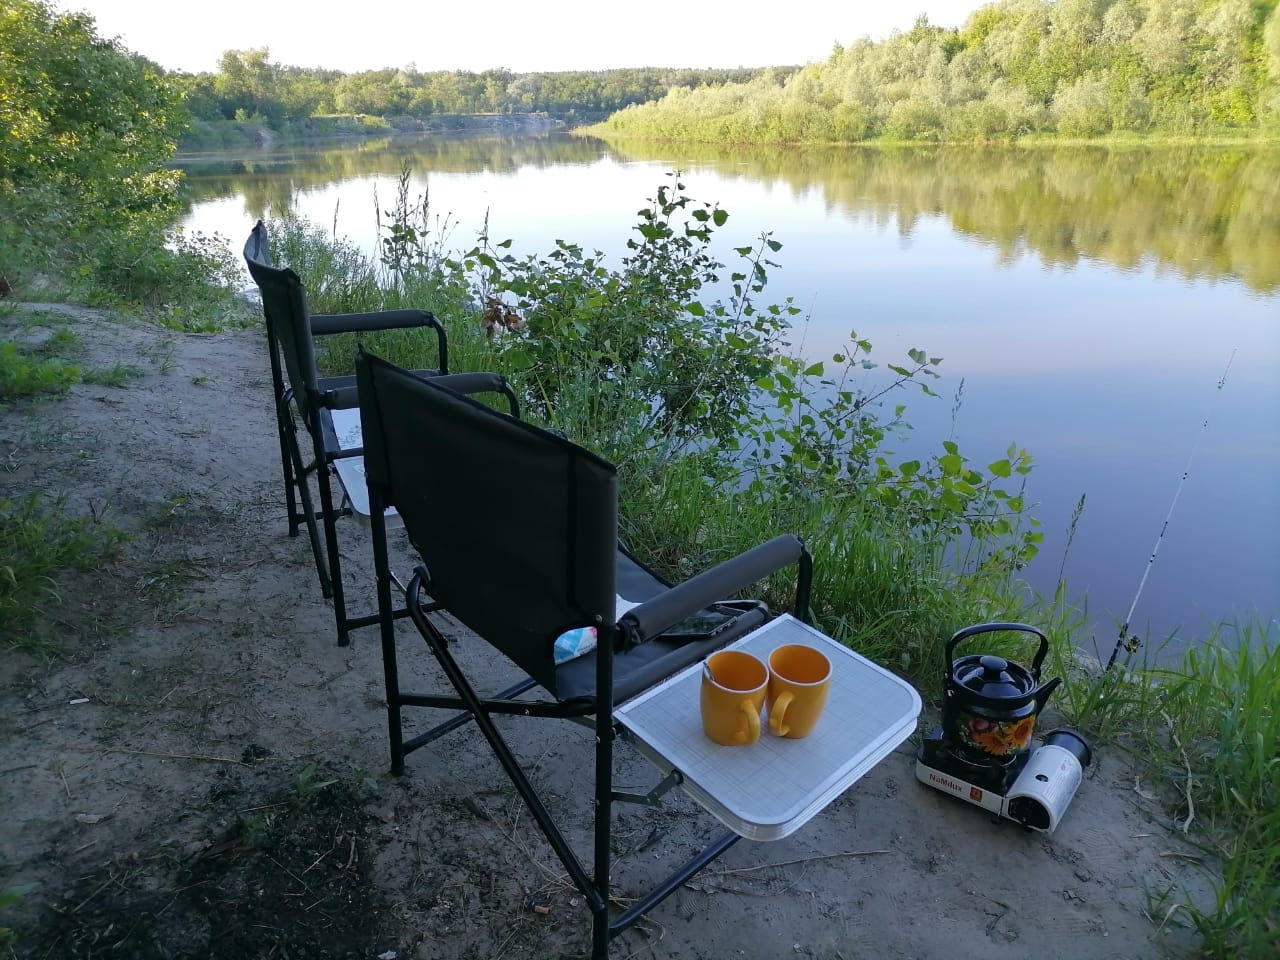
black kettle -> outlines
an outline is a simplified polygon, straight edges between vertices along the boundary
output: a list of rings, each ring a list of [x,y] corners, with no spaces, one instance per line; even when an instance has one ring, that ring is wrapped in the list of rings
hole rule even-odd
[[[998,763],[1010,762],[1028,749],[1034,734],[1036,719],[1053,691],[1062,681],[1059,677],[1040,684],[1040,669],[1048,649],[1048,640],[1040,630],[1026,624],[998,622],[967,627],[955,633],[946,644],[942,717],[944,738],[977,760]],[[1039,638],[1039,646],[1030,669],[997,656],[973,654],[951,661],[954,648],[964,640],[977,635],[998,631],[1026,632]]]

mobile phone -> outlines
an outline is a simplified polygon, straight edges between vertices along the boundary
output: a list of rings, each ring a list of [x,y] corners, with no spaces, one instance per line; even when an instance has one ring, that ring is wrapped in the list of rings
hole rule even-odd
[[[736,618],[737,612],[732,615],[716,611],[705,611],[691,616],[664,631],[659,637],[666,638],[691,638],[708,636],[723,627]]]

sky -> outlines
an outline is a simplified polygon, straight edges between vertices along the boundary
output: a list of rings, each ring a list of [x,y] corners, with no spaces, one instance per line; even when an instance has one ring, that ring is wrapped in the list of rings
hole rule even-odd
[[[803,64],[827,58],[836,42],[846,45],[864,36],[879,40],[896,30],[908,30],[921,12],[936,26],[961,26],[981,0],[911,0],[907,2],[841,3],[830,0],[689,0],[685,4],[641,3],[631,0],[488,0],[480,4],[434,0],[222,0],[192,3],[170,0],[52,0],[56,10],[85,12],[94,18],[99,34],[174,71],[214,71],[223,51],[268,47],[271,62],[295,66],[321,67],[349,72],[411,65],[422,71],[505,68],[518,72],[605,69],[619,67],[729,67]]]

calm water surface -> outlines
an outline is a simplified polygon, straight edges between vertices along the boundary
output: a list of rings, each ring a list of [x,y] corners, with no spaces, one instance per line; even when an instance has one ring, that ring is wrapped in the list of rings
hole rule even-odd
[[[941,401],[901,392],[914,430],[891,445],[902,455],[928,455],[950,436],[979,465],[998,459],[1011,441],[1027,448],[1038,462],[1027,490],[1046,533],[1041,555],[1024,573],[1032,589],[1051,592],[1061,570],[1076,601],[1085,601],[1104,656],[1135,597],[1167,515],[1171,517],[1133,616],[1133,631],[1189,643],[1231,617],[1273,623],[1280,609],[1280,151],[1209,149],[1106,151],[1085,149],[781,150],[697,146],[611,147],[590,138],[543,137],[393,142],[344,148],[182,158],[194,196],[187,226],[224,235],[237,251],[255,217],[292,210],[373,251],[376,209],[392,205],[398,171],[411,164],[414,194],[428,193],[433,217],[452,248],[470,247],[487,217],[493,239],[512,238],[516,253],[546,252],[559,237],[620,258],[636,213],[676,168],[690,195],[728,209],[721,259],[767,230],[783,243],[767,291],[768,303],[792,296],[807,316],[792,337],[815,360],[841,348],[852,329],[873,342],[877,359],[897,363],[912,346],[942,357]],[[1082,494],[1087,504],[1068,552],[1066,538],[1072,511]]]

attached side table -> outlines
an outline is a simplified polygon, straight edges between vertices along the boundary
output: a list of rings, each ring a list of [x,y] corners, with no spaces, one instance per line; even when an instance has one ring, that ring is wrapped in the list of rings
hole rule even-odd
[[[727,648],[748,651],[766,662],[775,647],[798,642],[820,648],[831,661],[831,685],[825,710],[815,730],[806,738],[795,740],[774,736],[763,721],[759,742],[749,746],[719,746],[704,735],[700,717],[701,663],[695,664],[616,709],[615,715],[638,750],[665,774],[677,772],[684,790],[731,829],[749,840],[778,840],[795,832],[900,745],[915,729],[922,702],[916,690],[903,680],[788,614],[779,617]]]
[[[348,457],[335,460],[334,465],[355,519],[367,528],[371,524],[370,503],[363,457]],[[359,408],[329,411],[336,436],[341,450],[359,449],[363,446],[362,429]],[[400,526],[399,514],[393,509],[388,509],[384,515],[387,528]]]

